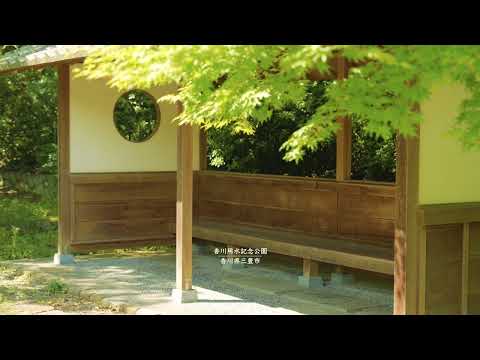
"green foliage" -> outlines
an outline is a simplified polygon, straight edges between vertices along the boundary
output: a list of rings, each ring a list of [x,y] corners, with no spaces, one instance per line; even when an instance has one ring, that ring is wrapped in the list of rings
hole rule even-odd
[[[315,151],[307,151],[304,157],[297,163],[288,162],[283,159],[285,151],[279,150],[282,144],[287,141],[291,134],[306,123],[317,107],[325,101],[324,92],[328,82],[320,82],[308,87],[305,101],[297,105],[291,104],[282,109],[273,113],[270,120],[258,126],[254,135],[234,134],[230,127],[219,129],[209,129],[208,134],[208,152],[210,169],[248,173],[255,173],[332,178],[336,176],[336,140],[333,136],[321,143]],[[365,130],[365,123],[360,121],[354,121],[352,137],[352,178],[356,180],[395,181],[395,142],[391,139],[382,140],[367,134]]]
[[[370,135],[365,131],[365,121],[354,121],[352,132],[352,171],[351,178],[354,180],[365,180],[376,181],[395,182],[396,164],[396,144],[395,137],[383,139]]]
[[[143,91],[133,90],[121,96],[116,103],[114,111],[114,116],[115,124],[120,134],[126,139],[132,142],[141,142],[147,140],[155,131],[159,124],[160,119],[158,117],[157,105],[153,97]]]
[[[0,169],[7,171],[17,171],[37,173],[39,172],[54,173],[56,169],[57,154],[56,141],[57,95],[57,77],[55,69],[47,69],[39,71],[27,71],[11,75],[0,75]],[[23,45],[0,45],[0,54],[4,54],[13,50],[23,47]]]
[[[38,258],[51,257],[55,253],[57,244],[57,224],[56,177],[51,176],[8,174],[0,176],[0,260],[9,260],[29,258]]]
[[[68,287],[63,281],[56,279],[51,279],[46,285],[46,291],[49,296],[56,296],[60,295],[65,294],[68,292]]]
[[[53,69],[47,69],[40,71],[29,71],[7,76],[0,76],[0,168],[9,171],[45,172],[50,173],[55,172],[56,166],[56,130],[57,108],[57,75]]]
[[[185,110],[178,118],[178,122],[200,125],[208,129],[229,127],[236,133],[253,134],[261,124],[272,118],[273,113],[291,103],[298,104],[305,100],[309,81],[305,80],[308,72],[313,69],[323,73],[329,72],[329,61],[339,54],[351,61],[366,62],[364,66],[351,70],[348,80],[331,82],[326,89],[326,102],[318,107],[306,123],[292,134],[283,146],[286,160],[299,162],[307,151],[317,151],[319,142],[329,140],[338,127],[335,118],[350,117],[365,124],[364,128],[367,134],[387,139],[398,131],[401,135],[412,136],[423,115],[415,107],[429,98],[432,83],[439,80],[460,82],[469,90],[471,97],[464,102],[452,132],[467,148],[480,148],[480,77],[480,46],[366,45],[272,45],[266,46],[240,45],[190,46],[140,45],[126,47],[113,46],[108,47],[89,57],[79,75],[91,78],[108,77],[110,85],[122,89],[145,88],[171,83],[179,84],[178,94],[164,97],[166,101],[182,101]]]
[[[324,94],[326,82],[314,83],[307,88],[307,97],[299,104],[290,104],[281,110],[273,112],[271,120],[258,125],[255,134],[235,134],[234,130],[231,125],[221,129],[212,128],[208,132],[208,149],[209,163],[212,169],[251,173],[275,174],[292,176],[335,177],[336,151],[336,142],[333,136],[322,144],[315,152],[308,152],[299,164],[287,162],[283,159],[284,152],[279,150],[282,144],[289,138],[291,134],[304,124],[320,104],[325,101]]]

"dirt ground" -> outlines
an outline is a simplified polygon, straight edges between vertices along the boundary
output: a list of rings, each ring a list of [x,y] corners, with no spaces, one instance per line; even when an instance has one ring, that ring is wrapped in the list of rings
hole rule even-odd
[[[22,270],[17,268],[4,266],[0,266],[0,315],[93,315],[122,314],[121,309],[113,307],[109,304],[102,301],[102,299],[93,295],[85,295],[70,288],[63,280],[35,272]]]

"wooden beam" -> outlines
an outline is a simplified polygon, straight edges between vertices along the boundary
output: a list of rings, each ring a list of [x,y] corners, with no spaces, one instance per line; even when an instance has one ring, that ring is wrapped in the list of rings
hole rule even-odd
[[[398,315],[405,314],[419,314],[418,298],[419,294],[419,269],[421,250],[419,246],[420,241],[417,223],[419,169],[419,134],[416,138],[407,138],[398,135],[397,146],[397,164],[396,179],[397,189],[396,194],[394,254],[394,314]]]
[[[476,202],[472,202],[470,203],[440,204],[432,204],[419,206],[417,217],[419,226],[428,226],[452,224],[480,222],[480,203]]]
[[[338,118],[337,121],[341,127],[337,133],[336,146],[336,177],[337,181],[341,181],[350,180],[351,176],[351,164],[352,142],[352,124],[350,119],[344,118]],[[347,76],[347,65],[344,58],[338,56],[336,63],[336,69],[337,81],[343,81]]]
[[[59,215],[58,238],[58,254],[63,254],[68,253],[70,242],[70,226],[71,222],[70,207],[70,64],[63,64],[58,66],[58,124],[57,128],[58,146],[58,197]]]
[[[76,64],[80,64],[84,62],[85,57],[80,57],[82,58],[69,59],[50,62],[41,64],[27,65],[22,66],[17,68],[2,70],[0,71],[0,75],[11,75],[20,73],[26,71],[37,70],[41,70],[47,68],[52,68],[56,67],[59,68],[65,66]]]
[[[176,214],[176,280],[177,290],[182,291],[187,291],[192,290],[192,219],[193,213],[192,209],[193,203],[193,131],[192,126],[188,125],[178,126],[177,162],[178,163],[177,174],[177,191]],[[179,105],[177,110],[181,111],[181,106]]]

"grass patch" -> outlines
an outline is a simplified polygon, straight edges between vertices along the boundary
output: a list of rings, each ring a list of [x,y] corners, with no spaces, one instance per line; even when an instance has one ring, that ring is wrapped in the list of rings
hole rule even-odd
[[[57,246],[57,230],[58,224],[56,186],[56,176],[42,176],[26,175],[22,176],[0,175],[0,260],[12,260],[30,258],[41,258],[53,256]]]
[[[53,279],[48,282],[46,286],[46,290],[50,297],[51,296],[55,296],[64,294],[68,293],[68,286],[62,281],[57,279]]]

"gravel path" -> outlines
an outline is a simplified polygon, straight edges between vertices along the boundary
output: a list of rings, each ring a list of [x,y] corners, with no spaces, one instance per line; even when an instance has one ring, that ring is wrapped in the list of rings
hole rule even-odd
[[[391,285],[372,281],[363,281],[350,286],[340,285],[331,285],[317,289],[305,289],[296,284],[296,279],[302,269],[294,264],[277,264],[273,261],[240,269],[230,270],[223,269],[218,258],[213,255],[195,254],[193,264],[193,283],[199,294],[199,303],[177,305],[168,300],[175,285],[175,254],[168,252],[142,255],[134,252],[132,256],[116,257],[78,257],[75,267],[54,267],[48,261],[32,262],[15,262],[19,266],[60,276],[75,288],[81,289],[82,293],[100,295],[111,304],[124,307],[126,312],[141,314],[391,314],[393,299]]]

